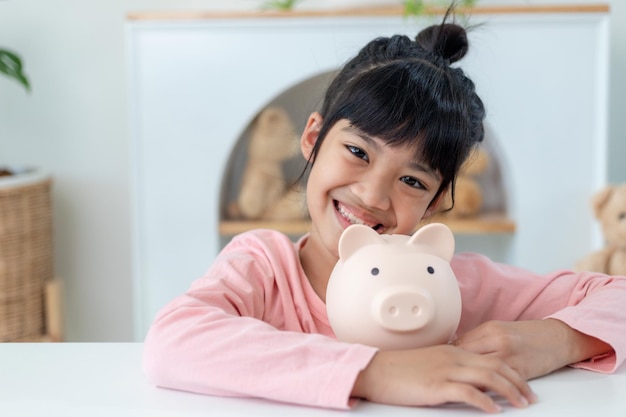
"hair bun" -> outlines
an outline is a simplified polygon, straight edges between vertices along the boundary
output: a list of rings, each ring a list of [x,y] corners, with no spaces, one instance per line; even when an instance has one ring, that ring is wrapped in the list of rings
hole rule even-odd
[[[466,30],[462,27],[456,24],[450,23],[430,26],[420,31],[416,38],[416,42],[426,50],[444,58],[451,63],[453,63],[463,58],[467,52],[469,46],[467,38]]]

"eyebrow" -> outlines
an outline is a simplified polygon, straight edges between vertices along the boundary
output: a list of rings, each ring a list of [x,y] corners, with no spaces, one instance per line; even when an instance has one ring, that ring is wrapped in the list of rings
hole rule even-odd
[[[372,137],[368,135],[360,129],[352,125],[348,125],[341,130],[358,136],[362,139],[369,145],[373,147],[377,150],[380,149],[380,145],[377,140]]]
[[[381,148],[379,139],[376,139],[368,135],[360,129],[352,125],[349,125],[341,129],[344,131],[353,134],[360,137],[363,140],[370,146],[372,146],[375,150],[379,150]],[[416,160],[412,160],[408,166],[409,168],[417,170],[425,173],[429,175],[438,180],[442,180],[438,172],[429,166],[422,163]]]

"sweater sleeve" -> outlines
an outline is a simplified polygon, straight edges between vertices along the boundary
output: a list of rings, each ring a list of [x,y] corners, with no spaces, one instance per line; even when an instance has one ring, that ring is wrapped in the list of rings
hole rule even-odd
[[[245,237],[233,240],[218,257],[206,275],[195,282],[187,292],[170,303],[159,312],[147,335],[144,346],[144,371],[157,386],[212,395],[255,397],[305,405],[343,409],[350,407],[350,394],[358,373],[368,365],[376,350],[362,345],[340,343],[331,335],[320,334],[306,302],[306,291],[302,289],[296,253],[291,242],[267,233],[260,239]]]
[[[455,256],[452,265],[461,288],[463,307],[463,311],[459,328],[459,334],[466,332],[484,322],[491,320],[526,320],[552,318],[560,320],[576,330],[604,341],[613,348],[613,352],[573,365],[579,367],[605,373],[614,372],[626,359],[626,310],[622,307],[626,296],[626,277],[618,276],[609,276],[597,273],[578,273],[564,269],[546,275],[536,274],[520,268],[496,263],[483,256],[469,253]]]

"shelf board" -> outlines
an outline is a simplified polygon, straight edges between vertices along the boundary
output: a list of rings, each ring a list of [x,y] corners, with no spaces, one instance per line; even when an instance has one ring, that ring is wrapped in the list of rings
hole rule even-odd
[[[194,20],[264,18],[332,17],[405,16],[405,8],[401,5],[391,5],[387,6],[380,6],[322,9],[296,10],[287,11],[265,10],[237,11],[205,11],[201,10],[191,11],[149,11],[131,12],[127,14],[127,19],[131,21],[162,20]],[[504,5],[461,7],[455,9],[457,13],[468,15],[518,14],[575,13],[609,13],[610,9],[609,4],[594,4],[532,5]],[[429,6],[425,9],[423,15],[444,14],[448,11],[446,7]]]
[[[455,234],[511,234],[515,232],[516,228],[516,223],[512,220],[502,213],[487,213],[478,217],[466,218],[456,218],[448,217],[444,215],[436,216],[429,220],[428,223],[439,222],[446,224]]]
[[[435,217],[429,220],[428,223],[437,222],[446,223],[455,234],[492,234],[503,233],[507,234],[514,233],[516,228],[515,222],[510,219],[501,213],[488,213],[478,217],[470,218],[449,218],[444,215]],[[220,222],[219,231],[220,235],[225,236],[231,236],[254,229],[273,229],[289,235],[301,235],[310,231],[310,220],[294,221],[258,221],[236,220],[225,220]]]

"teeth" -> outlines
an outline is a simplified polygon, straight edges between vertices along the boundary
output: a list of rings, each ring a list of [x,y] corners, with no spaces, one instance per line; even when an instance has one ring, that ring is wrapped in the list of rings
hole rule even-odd
[[[341,205],[337,204],[337,208],[340,214],[351,223],[354,224],[359,224],[374,228],[375,230],[381,227],[383,226],[380,224],[368,224],[364,221],[356,216],[352,213],[344,209]]]

